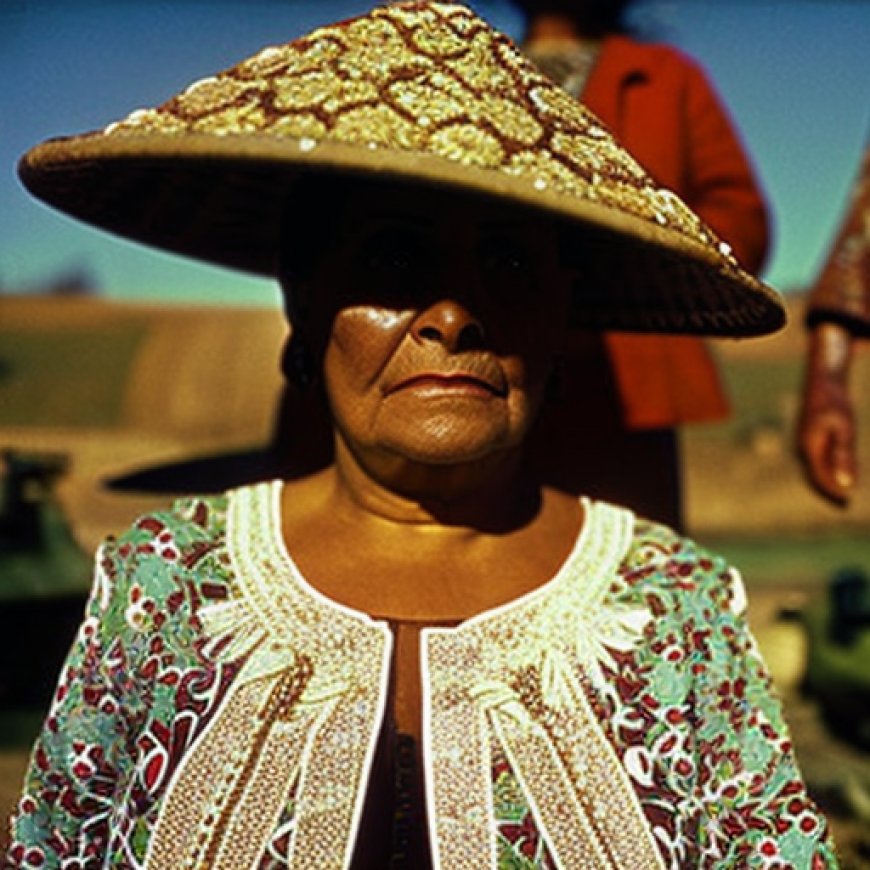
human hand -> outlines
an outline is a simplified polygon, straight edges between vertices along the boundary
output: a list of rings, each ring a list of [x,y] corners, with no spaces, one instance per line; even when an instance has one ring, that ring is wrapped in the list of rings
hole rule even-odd
[[[852,497],[857,479],[855,415],[849,392],[847,380],[852,338],[846,330],[833,324],[821,324],[814,329],[811,340],[809,361],[798,428],[798,450],[808,482],[819,495],[837,505],[845,506]]]

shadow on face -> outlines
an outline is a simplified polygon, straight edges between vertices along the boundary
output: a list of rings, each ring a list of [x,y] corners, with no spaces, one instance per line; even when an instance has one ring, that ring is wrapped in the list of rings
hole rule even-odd
[[[325,388],[336,430],[359,450],[391,450],[417,461],[447,464],[481,459],[494,451],[518,448],[534,420],[564,334],[568,313],[569,281],[559,259],[557,233],[549,221],[503,204],[441,190],[362,182],[344,184],[335,200],[335,182],[326,182],[327,187],[296,200],[319,203],[312,213],[294,213],[286,226],[281,274],[288,314],[295,333],[290,346],[304,345]]]
[[[289,205],[284,225],[281,279],[294,336],[281,363],[287,382],[276,412],[274,436],[266,449],[189,460],[175,465],[149,468],[113,482],[116,487],[159,492],[216,491],[260,479],[302,477],[328,466],[333,460],[335,420],[323,387],[323,363],[337,312],[347,310],[345,336],[362,344],[360,352],[351,352],[346,371],[348,377],[370,362],[375,373],[413,323],[416,359],[402,353],[388,374],[394,379],[422,362],[457,378],[458,389],[465,374],[484,381],[482,386],[467,382],[468,391],[492,389],[505,392],[508,377],[520,373],[524,384],[510,398],[529,397],[524,407],[514,402],[509,434],[523,436],[546,384],[558,338],[568,317],[562,314],[564,277],[583,276],[583,252],[577,249],[575,234],[569,246],[550,224],[521,211],[479,203],[468,209],[469,200],[449,194],[424,199],[428,206],[420,212],[420,188],[414,194],[380,185],[324,176],[301,183]],[[548,400],[543,453],[550,455],[553,433],[562,433],[562,409]],[[598,382],[603,374],[594,366],[587,381]],[[573,354],[579,333],[571,332],[570,341]],[[298,377],[298,368],[307,370],[303,384]]]
[[[447,189],[317,174],[299,182],[285,212],[279,261],[279,277],[291,326],[306,327],[310,319],[311,306],[333,310],[359,302],[389,308],[419,307],[448,295],[504,311],[505,319],[536,309],[552,310],[567,285],[568,262],[577,271],[576,234],[572,239],[570,253],[556,223],[520,207]]]

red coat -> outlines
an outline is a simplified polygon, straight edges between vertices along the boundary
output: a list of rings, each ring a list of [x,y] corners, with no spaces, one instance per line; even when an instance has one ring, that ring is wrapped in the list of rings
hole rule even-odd
[[[748,158],[726,110],[701,68],[692,60],[670,46],[638,42],[625,36],[610,36],[605,41],[583,93],[583,102],[613,130],[617,137],[659,183],[677,192],[732,248],[739,262],[751,272],[759,271],[768,247],[768,224],[765,201]],[[714,419],[725,415],[729,407],[709,352],[701,339],[630,335],[622,333],[606,336],[626,422],[631,428],[668,427],[684,422]]]

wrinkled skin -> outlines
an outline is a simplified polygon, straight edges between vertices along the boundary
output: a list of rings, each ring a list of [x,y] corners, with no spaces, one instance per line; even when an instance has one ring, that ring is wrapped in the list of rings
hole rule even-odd
[[[293,329],[311,350],[329,401],[335,447],[333,464],[320,473],[289,482],[284,490],[283,525],[286,542],[307,578],[325,594],[360,610],[436,618],[463,617],[514,598],[550,579],[568,554],[583,521],[578,499],[541,485],[524,464],[525,439],[535,420],[567,327],[570,283],[558,262],[556,234],[547,221],[453,195],[363,184],[347,196],[340,218],[333,225],[330,244],[304,279],[287,288]]]
[[[304,296],[305,317],[295,324],[322,365],[322,374],[335,426],[337,451],[345,450],[380,482],[406,492],[423,473],[436,493],[454,479],[458,487],[474,486],[486,470],[518,455],[537,413],[563,336],[568,308],[567,280],[558,273],[555,236],[546,222],[502,217],[498,207],[467,204],[459,211],[452,197],[428,197],[425,209],[418,204],[419,194],[396,187],[376,196],[360,195],[348,200],[334,246],[306,285],[293,291]]]

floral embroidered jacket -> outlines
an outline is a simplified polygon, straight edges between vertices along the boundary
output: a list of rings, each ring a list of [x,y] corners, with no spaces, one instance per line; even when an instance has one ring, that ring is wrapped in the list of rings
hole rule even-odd
[[[423,750],[433,864],[446,870],[545,868],[828,868],[837,866],[823,820],[805,793],[778,706],[742,615],[744,600],[736,572],[689,541],[605,503],[587,503],[587,520],[572,553],[554,579],[524,597],[451,628],[427,628],[422,639]],[[301,577],[280,539],[280,482],[238,489],[225,496],[185,500],[169,511],[145,517],[99,551],[92,597],[33,756],[13,825],[11,865],[29,868],[344,868],[350,860],[386,698],[392,639],[388,626],[324,598]]]

